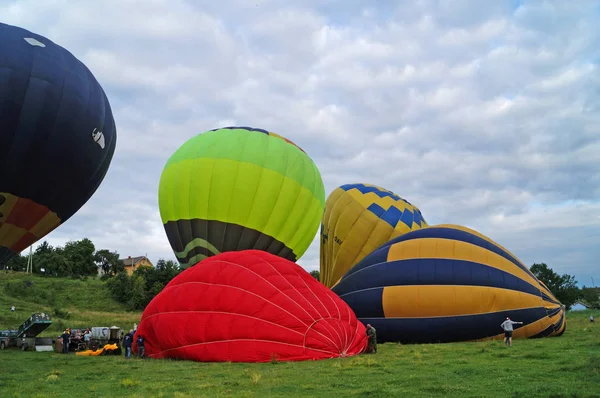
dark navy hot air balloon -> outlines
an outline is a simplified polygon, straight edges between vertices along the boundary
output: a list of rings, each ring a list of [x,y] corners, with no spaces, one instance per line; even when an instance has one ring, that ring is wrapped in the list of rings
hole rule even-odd
[[[332,289],[351,307],[361,322],[371,324],[376,328],[378,341],[396,341],[410,343],[427,343],[495,339],[503,338],[502,322],[508,317],[524,324],[516,326],[513,338],[531,338],[562,335],[566,327],[564,307],[546,286],[542,284],[526,266],[502,246],[476,231],[457,225],[436,225],[406,233],[382,245],[349,270]]]
[[[46,38],[21,28],[0,23],[0,267],[13,256],[40,239],[69,218],[86,203],[101,183],[109,167],[116,145],[116,128],[109,102],[102,88],[87,67],[66,50]]]

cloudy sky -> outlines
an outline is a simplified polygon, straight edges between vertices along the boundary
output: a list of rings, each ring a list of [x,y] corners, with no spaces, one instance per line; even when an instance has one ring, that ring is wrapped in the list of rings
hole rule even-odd
[[[580,284],[600,283],[600,1],[453,1],[264,0],[230,0],[223,5],[216,1],[141,0],[4,0],[0,2],[2,22],[17,25],[47,37],[71,51],[91,69],[109,96],[118,128],[117,149],[105,181],[91,200],[72,219],[48,236],[49,243],[63,245],[67,240],[88,237],[100,248],[116,249],[122,256],[147,254],[154,263],[160,258],[174,259],[160,220],[157,199],[158,180],[167,158],[187,139],[206,130],[231,125],[247,125],[272,130],[292,140],[308,152],[321,170],[327,194],[343,183],[367,182],[388,188],[418,206],[429,224],[452,223],[472,227],[508,248],[527,264],[544,261],[558,272],[575,275]],[[308,270],[318,269],[319,247],[317,238],[299,263]]]

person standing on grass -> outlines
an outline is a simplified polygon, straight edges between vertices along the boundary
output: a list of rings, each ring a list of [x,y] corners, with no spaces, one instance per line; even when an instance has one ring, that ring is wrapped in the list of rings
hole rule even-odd
[[[69,352],[69,343],[70,335],[67,328],[65,330],[61,336],[63,343],[62,352],[66,354]]]
[[[92,334],[89,328],[88,327],[86,331],[84,334],[84,340],[86,347],[86,349],[90,349],[91,345],[91,340]]]
[[[367,324],[366,331],[368,342],[367,353],[377,353],[377,346],[376,329],[369,324]]]
[[[504,331],[504,339],[505,345],[513,346],[512,345],[512,339],[513,325],[516,324],[523,324],[523,322],[518,322],[512,321],[508,316],[506,319],[501,325]]]
[[[133,330],[130,330],[125,336],[123,340],[123,346],[125,349],[125,355],[126,359],[130,359],[133,339]]]
[[[139,358],[144,359],[145,355],[145,349],[144,344],[145,340],[143,336],[142,335],[138,335],[136,342],[138,346],[138,356]]]

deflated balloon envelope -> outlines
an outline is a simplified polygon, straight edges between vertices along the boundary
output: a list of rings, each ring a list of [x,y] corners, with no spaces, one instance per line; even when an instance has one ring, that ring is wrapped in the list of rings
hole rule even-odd
[[[426,222],[418,208],[389,190],[374,185],[362,184],[346,184],[335,189],[327,199],[321,225],[320,270],[321,280],[326,286],[331,287],[355,264],[381,245],[388,241],[409,231],[419,229],[427,226]]]
[[[109,167],[116,145],[116,127],[108,100],[103,90],[88,68],[66,50],[44,37],[21,28],[0,23],[0,267],[12,257],[40,239],[68,219],[83,206],[100,185]]]
[[[304,151],[290,141],[272,132],[248,127],[228,127],[209,131],[191,138],[178,149],[167,162],[161,177],[159,191],[159,208],[168,239],[181,265],[188,267],[207,257],[223,252],[250,249],[264,250],[296,262],[309,246],[317,232],[325,201],[324,188],[320,173],[315,164]]]
[[[410,343],[445,342],[495,338],[502,338],[503,334],[500,324],[508,317],[516,321],[523,321],[524,325],[515,325],[514,338],[562,335],[566,326],[564,307],[542,283],[515,256],[493,241],[473,230],[455,225],[438,225],[407,233],[383,245],[352,268],[332,290],[348,303],[362,322],[371,324],[377,329],[378,341],[396,341]]]
[[[275,359],[280,361],[322,359],[359,354],[366,346],[365,328],[342,300],[295,263],[264,251],[247,250],[224,253],[208,258],[178,275],[149,303],[142,316],[136,335],[144,336],[147,356],[157,358],[175,358],[199,361],[265,362]]]

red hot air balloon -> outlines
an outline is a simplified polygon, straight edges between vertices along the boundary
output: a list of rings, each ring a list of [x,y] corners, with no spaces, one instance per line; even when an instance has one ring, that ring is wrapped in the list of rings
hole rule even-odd
[[[354,313],[347,304],[298,265],[284,258],[260,250],[246,250],[234,252],[226,252],[207,258],[175,277],[146,307],[136,333],[145,337],[146,356],[156,358],[174,358],[208,362],[264,362],[276,359],[280,361],[314,360],[355,355],[364,351],[367,343],[365,326],[357,320]]]

